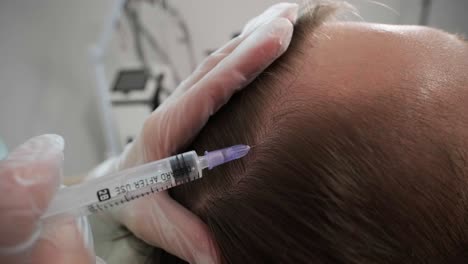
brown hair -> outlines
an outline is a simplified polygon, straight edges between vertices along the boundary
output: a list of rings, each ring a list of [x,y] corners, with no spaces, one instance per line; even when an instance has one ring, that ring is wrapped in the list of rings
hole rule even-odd
[[[332,99],[315,99],[301,93],[297,87],[305,84],[297,83],[296,79],[309,49],[313,48],[313,35],[327,17],[335,11],[338,5],[323,1],[306,11],[297,23],[291,45],[286,54],[265,71],[247,88],[234,96],[230,102],[214,115],[195,141],[192,147],[199,152],[237,144],[248,144],[254,147],[247,157],[207,172],[201,180],[172,189],[171,195],[201,218],[208,226],[216,240],[223,263],[468,263],[468,227],[467,178],[463,155],[458,146],[432,134],[397,129],[386,131],[382,129],[389,122],[398,126],[398,118],[381,109],[392,105],[374,106],[358,104],[344,106]],[[163,263],[176,263],[181,260],[162,254]]]

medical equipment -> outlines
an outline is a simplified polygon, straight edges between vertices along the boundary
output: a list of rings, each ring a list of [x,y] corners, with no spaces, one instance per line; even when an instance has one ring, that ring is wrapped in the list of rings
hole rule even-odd
[[[150,194],[160,192],[179,185],[193,181],[202,177],[202,170],[206,168],[211,169],[224,163],[244,157],[249,152],[250,147],[246,145],[236,145],[231,147],[209,152],[205,152],[205,156],[198,156],[195,151],[191,151],[180,154],[132,168],[117,172],[97,179],[84,182],[78,185],[63,188],[58,191],[47,211],[41,218],[45,218],[64,213],[79,216],[90,214],[112,208],[133,200],[143,197]]]

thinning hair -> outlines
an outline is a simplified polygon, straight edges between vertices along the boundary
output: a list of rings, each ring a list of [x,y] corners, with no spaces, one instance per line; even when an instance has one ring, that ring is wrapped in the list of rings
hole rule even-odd
[[[171,196],[196,214],[207,224],[215,239],[223,263],[468,263],[468,229],[467,174],[458,166],[462,156],[451,142],[432,134],[421,134],[420,130],[386,129],[389,123],[398,127],[399,115],[391,113],[391,101],[384,101],[382,105],[346,104],[332,98],[310,98],[296,87],[313,84],[298,83],[297,78],[305,61],[314,44],[314,34],[320,37],[319,28],[343,5],[335,1],[320,1],[307,4],[295,26],[292,42],[287,52],[245,89],[234,96],[226,106],[213,116],[194,142],[192,148],[198,151],[208,150],[241,143],[254,146],[247,157],[207,172],[203,179],[170,190]],[[177,258],[164,254],[160,257],[163,263],[179,263]],[[416,120],[413,125],[421,124]]]

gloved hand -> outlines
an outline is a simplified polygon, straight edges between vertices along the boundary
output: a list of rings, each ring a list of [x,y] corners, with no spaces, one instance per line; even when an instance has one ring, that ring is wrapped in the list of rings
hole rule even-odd
[[[208,57],[191,76],[187,78],[165,102],[147,119],[139,136],[134,143],[129,145],[114,164],[114,170],[120,170],[173,155],[188,145],[214,113],[229,100],[233,93],[243,88],[286,50],[290,42],[297,13],[297,5],[284,3],[272,6],[258,17],[250,21],[243,30],[242,34]],[[218,263],[217,248],[207,227],[198,217],[169,197],[166,191],[131,202],[117,210],[114,216],[138,237],[150,244],[163,249],[191,263]]]
[[[55,135],[43,135],[29,140],[15,150],[4,160],[0,161],[0,263],[53,263],[96,263],[92,248],[92,239],[86,217],[78,219],[62,217],[51,220],[43,221],[39,218],[45,211],[54,194],[60,185],[63,159],[64,140],[59,136]]]

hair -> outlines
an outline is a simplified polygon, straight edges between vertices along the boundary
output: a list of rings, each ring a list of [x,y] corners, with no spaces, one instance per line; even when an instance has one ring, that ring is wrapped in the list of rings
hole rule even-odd
[[[313,5],[309,4],[296,23],[291,45],[286,53],[212,117],[196,139],[191,148],[200,151],[238,144],[248,144],[254,147],[245,158],[219,167],[206,173],[201,180],[172,189],[170,195],[202,219],[214,236],[223,263],[468,263],[468,227],[467,178],[462,151],[452,141],[419,130],[386,129],[393,125],[398,126],[399,117],[381,109],[391,108],[390,101],[382,101],[384,106],[359,104],[345,105],[333,99],[320,98],[315,99],[301,93],[297,87],[304,84],[296,81],[308,52],[314,45],[314,33],[319,38],[318,29],[342,4],[332,1],[321,1]],[[158,256],[163,263],[177,263],[182,261],[166,253]],[[422,127],[416,119],[412,125]]]

